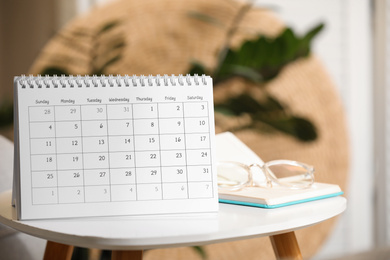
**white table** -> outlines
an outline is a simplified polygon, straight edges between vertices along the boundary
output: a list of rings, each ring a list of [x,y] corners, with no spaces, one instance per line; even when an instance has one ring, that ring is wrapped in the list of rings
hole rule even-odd
[[[251,207],[220,204],[219,213],[182,215],[141,216],[103,217],[69,219],[17,221],[14,217],[15,213],[11,203],[11,190],[0,194],[0,222],[19,231],[48,240],[44,259],[70,259],[74,246],[113,250],[112,259],[142,259],[143,249],[149,249],[201,245],[245,239],[264,236],[270,236],[277,258],[302,259],[294,231],[315,224],[333,217],[343,212],[346,207],[346,199],[342,197],[337,197],[276,209],[263,209]]]

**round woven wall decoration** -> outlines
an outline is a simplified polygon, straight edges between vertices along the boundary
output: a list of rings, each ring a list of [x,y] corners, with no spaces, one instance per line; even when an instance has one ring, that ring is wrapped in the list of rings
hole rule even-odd
[[[90,42],[88,36],[78,36],[71,39],[64,39],[76,31],[95,31],[111,21],[120,21],[109,37],[124,35],[125,45],[120,59],[107,68],[106,74],[152,75],[161,74],[182,74],[187,72],[191,61],[195,59],[208,66],[213,66],[216,62],[216,54],[220,49],[225,39],[226,29],[243,3],[223,0],[128,0],[114,2],[93,10],[86,15],[75,19],[48,43],[29,71],[33,74],[39,74],[48,66],[59,65],[71,74],[89,74],[89,56]],[[269,83],[268,88],[271,93],[290,108],[292,112],[309,119],[314,123],[318,131],[318,139],[313,142],[301,142],[289,136],[275,132],[260,133],[249,130],[234,133],[249,146],[265,161],[275,159],[289,159],[303,161],[316,167],[316,181],[339,184],[345,192],[348,169],[348,139],[345,125],[344,112],[332,81],[321,63],[315,56],[310,57],[296,61],[286,67],[277,78]],[[257,238],[247,240],[209,245],[203,247],[210,259],[270,259],[274,258],[271,244],[268,238]],[[285,25],[268,10],[251,9],[240,23],[237,32],[232,40],[232,46],[238,46],[242,40],[260,33],[270,36],[278,35]],[[331,232],[335,219],[295,232],[304,258],[314,255]],[[191,248],[172,248],[146,251],[145,259],[200,259],[199,255]],[[192,12],[203,13],[218,20],[220,24],[216,26],[190,16]],[[231,80],[223,91],[233,91],[246,82]],[[215,93],[215,99],[226,93]]]

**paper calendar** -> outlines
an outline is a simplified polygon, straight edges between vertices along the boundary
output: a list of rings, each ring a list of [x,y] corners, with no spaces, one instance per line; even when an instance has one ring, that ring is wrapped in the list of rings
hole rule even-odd
[[[218,211],[218,201],[215,164],[215,139],[212,85],[212,79],[207,76],[131,76],[28,77],[22,76],[14,79],[15,122],[14,203],[17,210],[18,219],[31,219],[95,216],[157,214],[204,212]]]

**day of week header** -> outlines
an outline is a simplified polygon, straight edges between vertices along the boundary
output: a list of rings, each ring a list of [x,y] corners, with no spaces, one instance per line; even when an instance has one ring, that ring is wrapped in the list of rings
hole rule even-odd
[[[129,98],[109,98],[109,102],[125,102],[129,103]]]
[[[147,101],[152,102],[152,98],[150,97],[136,97],[136,100],[139,101]]]
[[[102,100],[97,98],[93,99],[87,98],[87,101],[91,103],[102,103]]]
[[[203,96],[187,96],[187,100],[203,100]]]
[[[176,101],[176,97],[169,96],[165,96],[165,100],[169,100]]]
[[[49,100],[36,100],[36,102],[34,103],[39,104],[44,104],[49,105]]]
[[[75,104],[75,100],[69,99],[61,99],[60,102],[63,103],[68,103]]]

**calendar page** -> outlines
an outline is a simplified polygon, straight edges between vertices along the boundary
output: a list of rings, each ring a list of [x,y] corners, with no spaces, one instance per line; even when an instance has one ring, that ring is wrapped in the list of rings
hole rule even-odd
[[[218,201],[215,162],[215,139],[213,104],[212,81],[211,77],[173,77],[86,77],[15,77],[15,148],[14,197],[19,219],[32,219],[95,216],[209,212],[218,211]]]

